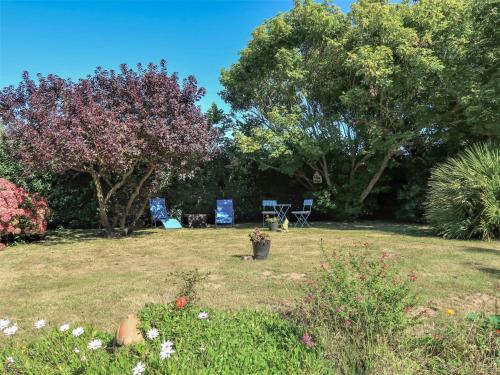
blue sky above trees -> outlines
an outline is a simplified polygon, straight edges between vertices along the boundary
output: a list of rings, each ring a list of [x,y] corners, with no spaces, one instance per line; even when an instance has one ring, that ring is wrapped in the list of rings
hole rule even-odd
[[[291,8],[294,0],[250,1],[238,0],[228,1],[210,0],[182,1],[60,1],[49,2],[41,1],[10,1],[0,0],[0,87],[17,84],[21,79],[22,71],[27,70],[33,74],[40,73],[44,74],[53,73],[65,78],[77,79],[93,72],[94,68],[99,65],[105,68],[116,68],[124,62],[132,66],[139,62],[159,62],[161,58],[166,58],[170,72],[177,71],[182,78],[189,74],[194,74],[207,93],[201,104],[205,110],[214,101],[222,106],[222,102],[217,93],[221,88],[219,82],[220,69],[237,61],[239,51],[246,46],[252,30],[266,19]],[[349,9],[349,0],[335,1],[345,11]]]

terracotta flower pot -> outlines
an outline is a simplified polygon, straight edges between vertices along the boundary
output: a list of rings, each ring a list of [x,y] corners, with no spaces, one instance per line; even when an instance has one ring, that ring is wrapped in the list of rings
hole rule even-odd
[[[138,328],[139,320],[137,316],[133,314],[131,314],[121,321],[117,330],[116,337],[116,343],[119,345],[131,345],[139,343],[145,340]]]

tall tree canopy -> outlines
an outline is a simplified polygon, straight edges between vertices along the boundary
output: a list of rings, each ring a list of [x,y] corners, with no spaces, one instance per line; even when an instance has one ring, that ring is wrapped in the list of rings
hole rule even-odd
[[[93,180],[98,200],[101,224],[110,235],[117,224],[122,234],[130,233],[143,213],[158,174],[182,173],[190,170],[197,162],[210,158],[216,150],[218,132],[209,123],[196,103],[204,94],[204,89],[198,87],[195,78],[190,76],[179,86],[177,74],[167,75],[166,65],[163,60],[159,66],[150,63],[146,68],[139,64],[135,71],[122,64],[120,72],[98,68],[92,76],[74,82],[52,75],[45,77],[39,76],[37,81],[32,80],[26,72],[18,88],[7,87],[0,93],[0,113],[6,126],[5,136],[8,147],[21,161],[27,170],[36,171],[47,169],[61,173],[71,170],[89,174]]]
[[[314,190],[310,175],[316,171],[323,176],[326,197],[335,193],[336,201],[343,201],[343,213],[355,215],[376,187],[390,162],[422,135],[456,128],[462,123],[472,121],[464,109],[444,118],[458,101],[464,102],[465,83],[460,89],[454,81],[466,53],[464,45],[473,37],[470,30],[473,20],[470,3],[456,0],[424,0],[414,3],[391,4],[387,1],[360,0],[353,4],[351,12],[346,14],[328,2],[320,3],[307,0],[295,2],[294,8],[267,21],[253,32],[251,41],[241,53],[239,61],[222,72],[223,97],[240,115],[235,138],[244,151],[254,154],[264,168],[272,168],[297,178],[309,189]],[[450,53],[450,47],[463,46],[455,53]],[[477,78],[479,73],[470,75],[468,82]],[[470,101],[470,113],[475,102],[473,96]]]

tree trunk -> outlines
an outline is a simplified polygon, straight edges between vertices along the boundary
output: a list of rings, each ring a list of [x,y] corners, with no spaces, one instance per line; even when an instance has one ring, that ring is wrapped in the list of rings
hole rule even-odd
[[[134,170],[134,166],[132,166],[123,176],[121,180],[110,188],[110,189],[107,193],[104,199],[104,203],[107,205],[113,194],[117,191],[123,186],[127,179],[132,174]]]
[[[358,202],[362,204],[382,175],[387,166],[389,161],[395,153],[395,150],[392,148],[390,148],[384,157],[380,166],[378,170],[375,174],[371,179],[367,186],[361,194]]]
[[[143,214],[149,200],[151,196],[151,192],[148,194],[147,194],[145,198],[131,223],[131,224],[128,230],[128,234],[132,233],[136,226],[136,224],[139,219]]]
[[[144,184],[155,170],[155,166],[150,166],[148,170],[144,176],[140,180],[135,187],[134,191],[130,197],[127,203],[125,210],[121,216],[120,225],[120,230],[123,235],[128,235],[130,228],[127,228],[126,223],[127,225],[127,219],[129,215],[134,202],[138,195],[139,195]],[[132,222],[135,224],[135,221]]]
[[[90,173],[93,179],[96,188],[96,192],[99,206],[99,215],[101,224],[105,230],[108,237],[111,237],[113,230],[109,222],[107,212],[107,208],[103,191],[102,186],[99,175],[95,171],[91,171]]]

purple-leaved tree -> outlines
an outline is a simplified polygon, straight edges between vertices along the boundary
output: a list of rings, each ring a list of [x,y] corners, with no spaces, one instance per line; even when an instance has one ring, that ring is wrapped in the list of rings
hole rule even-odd
[[[189,172],[198,162],[209,159],[216,151],[219,132],[211,126],[196,103],[204,94],[204,89],[197,86],[196,78],[190,76],[180,85],[176,74],[167,75],[165,60],[158,65],[150,64],[145,68],[140,63],[135,71],[122,64],[119,72],[97,68],[93,75],[75,82],[51,74],[46,77],[39,75],[36,81],[31,79],[28,73],[24,73],[22,81],[17,88],[11,86],[3,89],[0,95],[0,115],[6,127],[5,140],[9,149],[23,164],[28,171],[52,170],[60,174],[70,170],[90,174],[94,183],[99,205],[99,218],[102,226],[110,236],[117,226],[123,236],[131,232],[144,212],[158,175]]]

